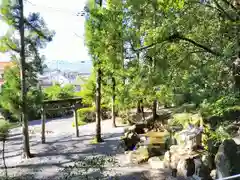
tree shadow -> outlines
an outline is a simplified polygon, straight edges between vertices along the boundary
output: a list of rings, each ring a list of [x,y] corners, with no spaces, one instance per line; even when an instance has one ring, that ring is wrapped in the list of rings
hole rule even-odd
[[[13,177],[9,177],[6,179],[5,176],[0,176],[0,179],[2,180],[77,180],[75,179],[84,180],[151,180],[144,176],[144,174],[148,172],[147,171],[137,172],[127,173],[121,174],[121,173],[113,175],[109,174],[105,171],[96,171],[87,173],[72,175],[68,175],[61,173],[62,172],[56,174],[56,175],[43,178],[38,178],[33,175],[35,174],[27,174],[19,176]]]
[[[95,134],[91,132],[87,134],[80,135],[80,137],[76,137],[73,133],[62,134],[58,136],[51,136],[51,138],[46,137],[46,143],[41,145],[40,136],[32,136],[30,140],[31,140],[31,152],[37,155],[34,158],[18,163],[14,163],[12,159],[20,159],[21,154],[22,150],[22,139],[21,134],[17,134],[10,137],[9,141],[10,143],[6,152],[6,160],[10,162],[7,163],[8,169],[14,172],[17,170],[23,173],[26,171],[31,174],[32,170],[36,170],[41,169],[44,171],[53,168],[60,169],[64,169],[66,166],[73,165],[75,162],[84,157],[101,156],[113,156],[124,153],[119,150],[120,138],[123,134],[122,130],[121,132],[106,133],[102,135],[104,142],[97,144],[92,144],[91,141],[94,138]],[[18,177],[27,180],[28,174],[25,176]],[[0,168],[2,170],[2,164]]]
[[[109,155],[113,156],[120,153],[118,148],[117,148],[120,142],[118,138],[123,134],[121,133],[110,133],[103,136],[105,140],[104,142],[97,144],[91,144],[91,140],[92,140],[94,136],[93,134],[87,135],[83,135],[77,138],[68,135],[46,143],[47,144],[42,144],[39,142],[32,141],[31,145],[31,149],[36,155],[35,157],[29,160],[27,164],[23,163],[20,164],[16,167],[23,168],[36,168],[54,165],[57,166],[58,164],[50,160],[59,157],[64,161],[68,162],[72,162],[76,161],[81,157],[85,156],[104,155]],[[15,150],[11,153],[6,153],[5,159],[7,160],[10,158],[21,156],[21,141],[19,144],[15,145]],[[41,161],[41,159],[50,159],[49,162],[48,164],[46,161]],[[17,165],[8,165],[9,168],[15,168]],[[70,149],[66,149],[66,145],[68,148]],[[35,163],[35,159],[37,163]],[[16,146],[19,145],[17,148]]]
[[[149,180],[151,179],[147,179],[144,175],[144,173],[147,173],[147,171],[138,172],[126,173],[118,173],[114,175],[111,175],[112,172],[109,172],[108,174],[108,170],[106,171],[98,171],[87,173],[86,173],[79,175],[74,175],[68,178],[64,177],[64,179],[69,180],[75,179],[88,180]],[[63,178],[61,177],[57,178],[53,180],[63,180]]]

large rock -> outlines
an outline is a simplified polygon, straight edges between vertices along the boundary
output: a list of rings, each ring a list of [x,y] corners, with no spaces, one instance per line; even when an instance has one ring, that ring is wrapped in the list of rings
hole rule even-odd
[[[186,129],[178,133],[177,132],[175,136],[177,140],[177,144],[180,144],[185,146],[186,148],[190,149],[194,150],[192,149],[196,149],[200,147],[201,147],[202,143],[202,129],[200,128],[190,128]]]
[[[221,144],[215,157],[216,170],[217,178],[222,178],[227,177],[233,175],[239,174],[240,172],[240,146],[237,145],[234,141],[235,140],[229,139],[231,140],[226,140]]]
[[[127,132],[126,134],[125,132],[125,137],[123,139],[125,146],[125,151],[132,150],[134,150],[136,146],[140,141],[140,138],[137,133],[133,132]]]
[[[201,151],[194,151],[190,149],[187,149],[185,146],[181,145],[173,145],[169,148],[171,149],[165,153],[163,163],[164,161],[164,167],[173,169],[177,169],[177,174],[186,178],[195,175],[198,177],[200,177],[205,180],[205,179],[208,180],[209,179],[210,171],[208,167],[204,165],[203,161],[201,159],[201,155],[202,157]]]
[[[184,160],[188,159],[192,159],[200,157],[200,153],[198,152],[193,151],[188,149],[185,149],[184,146],[180,145],[175,145],[171,146],[169,151],[166,152],[164,156],[164,162],[165,166],[170,168],[173,169],[177,169],[177,166],[179,162],[182,158]]]
[[[194,175],[195,171],[195,166],[194,159],[190,159],[190,158],[188,159],[181,159],[178,164],[177,167],[177,171],[178,175],[185,177],[189,177]]]
[[[145,129],[146,128],[146,124],[142,123],[143,124],[137,124],[133,125],[128,128],[128,131],[137,133],[138,134],[144,134],[145,132],[144,128]]]
[[[208,153],[202,157],[202,160],[207,167],[211,170],[216,169],[215,162],[215,155],[217,154],[219,147],[221,143],[217,142],[215,141],[217,140],[209,139],[207,141]]]
[[[150,157],[149,154],[148,150],[146,146],[140,146],[139,148],[134,151],[130,152],[129,155],[129,161],[134,164],[138,164],[148,161],[149,157]]]
[[[154,157],[151,157],[148,161],[148,162],[152,169],[164,169],[164,162],[159,158],[161,157],[156,157],[158,156]]]
[[[210,176],[212,179],[216,179],[217,178],[216,175],[216,169],[215,169],[211,171]]]
[[[195,167],[195,172],[194,174],[198,177],[199,177],[203,180],[207,180],[211,179],[210,174],[211,172],[209,168],[207,168],[209,167],[205,165],[201,158],[196,158],[194,159]]]

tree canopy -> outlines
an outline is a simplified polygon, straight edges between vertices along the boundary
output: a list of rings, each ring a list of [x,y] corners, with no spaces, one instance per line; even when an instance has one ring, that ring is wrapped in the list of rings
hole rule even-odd
[[[171,104],[193,103],[200,105],[205,102],[213,103],[225,96],[229,96],[236,99],[239,95],[239,70],[240,42],[239,5],[234,1],[219,0],[203,1],[182,0],[178,1],[147,1],[143,0],[137,1],[132,1],[128,0],[124,1],[107,0],[103,8],[95,8],[91,5],[87,6],[88,11],[86,18],[86,43],[89,48],[89,52],[93,60],[95,69],[100,65],[96,62],[101,62],[102,76],[103,85],[102,90],[112,96],[113,93],[117,93],[116,100],[118,107],[124,107],[133,106],[133,104],[142,99],[151,106],[151,102],[157,99],[163,104],[173,105]],[[114,82],[116,87],[115,92],[111,91],[112,82]],[[101,21],[101,28],[98,27]],[[240,103],[238,99],[235,103]]]

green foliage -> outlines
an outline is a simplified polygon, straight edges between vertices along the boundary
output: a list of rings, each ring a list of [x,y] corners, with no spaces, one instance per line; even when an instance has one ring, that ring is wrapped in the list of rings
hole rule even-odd
[[[90,77],[86,80],[85,81],[83,85],[81,87],[81,91],[74,94],[77,96],[78,96],[82,97],[83,101],[83,104],[90,105],[92,105],[94,103],[95,99],[95,92],[96,88],[95,86],[96,76],[94,72],[92,72]]]
[[[94,63],[94,70],[101,68],[102,72],[101,76],[103,85],[102,92],[104,104],[111,105],[111,96],[116,94],[116,104],[119,111],[127,110],[136,106],[140,100],[145,104],[152,106],[153,100],[157,99],[160,104],[170,107],[173,106],[182,106],[176,111],[181,112],[191,112],[199,107],[203,117],[216,116],[224,116],[231,111],[237,112],[230,107],[239,106],[239,96],[240,82],[236,80],[240,72],[240,66],[236,64],[239,53],[240,32],[237,23],[239,18],[239,14],[234,5],[230,6],[224,1],[212,1],[196,2],[188,0],[182,1],[146,1],[142,0],[136,1],[129,0],[123,1],[108,0],[106,8],[97,8],[92,0],[87,13],[86,30],[86,43],[88,47]],[[91,89],[89,104],[94,101],[94,94],[95,90]],[[116,79],[115,93],[112,87],[114,82],[112,79]],[[185,121],[188,117],[183,117],[181,121]],[[226,121],[224,118],[218,121]]]
[[[120,111],[119,114],[118,114],[121,119],[122,124],[127,124],[133,119],[130,117],[130,113],[127,111]]]
[[[87,124],[87,123],[83,121],[78,119],[78,126],[82,126]],[[72,127],[75,127],[75,121],[72,122]]]
[[[222,143],[224,140],[232,138],[231,137],[231,135],[227,132],[226,127],[223,126],[225,125],[220,125],[217,129],[213,130],[211,130],[209,126],[205,126],[204,131],[203,138],[203,142],[204,146],[208,151],[208,142],[211,141],[213,146],[218,147],[218,145]]]
[[[170,121],[170,125],[175,125],[179,126],[179,125],[184,127],[185,128],[186,128],[190,125],[188,124],[196,125],[200,124],[199,125],[203,124],[202,119],[202,118],[199,114],[185,113],[177,113],[173,115],[173,119]]]
[[[4,72],[4,77],[5,83],[2,89],[1,98],[1,106],[6,110],[10,112],[14,117],[18,119],[21,113],[27,113],[25,117],[32,118],[36,118],[39,114],[39,107],[41,99],[40,93],[38,89],[38,82],[37,75],[42,73],[44,68],[46,67],[43,62],[45,58],[40,55],[39,50],[45,47],[48,42],[51,41],[55,33],[47,29],[45,21],[41,18],[39,13],[29,13],[28,17],[24,17],[24,32],[25,36],[21,40],[20,36],[15,36],[15,34],[19,34],[21,30],[20,21],[21,16],[20,1],[8,0],[3,0],[0,6],[0,17],[9,27],[7,32],[4,36],[0,38],[0,52],[9,52],[11,55],[11,60],[13,61],[13,65]],[[27,96],[25,104],[27,104],[26,108],[22,108],[23,102],[20,101],[20,93],[21,91],[20,84],[24,84],[26,87],[26,92],[23,92],[23,97]],[[24,77],[20,79],[20,68],[21,64],[24,71]],[[21,48],[21,43],[24,43],[24,56],[20,53]],[[21,112],[25,109],[29,112]],[[24,60],[24,65],[21,60]],[[27,81],[22,81],[24,79]]]
[[[198,110],[195,104],[189,104],[185,103],[180,106],[181,107],[177,107],[172,111],[175,113],[179,113],[183,112],[192,113],[196,112]]]
[[[171,106],[173,102],[174,95],[172,91],[169,87],[162,85],[164,86],[161,86],[159,91],[158,91],[156,95],[157,95],[157,100],[158,98],[159,103],[167,106]]]
[[[9,122],[3,119],[0,119],[0,139],[1,141],[6,140],[6,138],[8,135],[10,128],[11,127]]]
[[[73,85],[69,84],[66,85],[62,87],[58,84],[51,86],[44,89],[43,91],[44,95],[44,99],[47,100],[53,100],[66,99],[71,98],[75,96],[74,87]],[[47,111],[46,116],[49,118],[62,117],[67,115],[71,115],[72,114],[71,110],[67,109],[61,109],[61,107],[71,106],[69,105],[71,104],[67,103],[59,106],[52,104],[52,109],[56,108],[56,106],[59,108],[57,111]]]
[[[1,101],[1,106],[6,110],[11,113],[14,117],[18,119],[20,115],[21,111],[20,92],[20,88],[19,65],[15,62],[13,62],[13,66],[9,67],[6,68],[4,72],[4,78],[5,82],[2,88],[2,92],[0,97]],[[39,112],[41,99],[40,95],[40,91],[37,88],[37,84],[33,82],[35,82],[34,76],[28,76],[27,79],[28,85],[31,85],[27,94],[27,102],[28,110],[30,117],[30,118],[34,118]]]
[[[236,97],[229,95],[227,96],[223,96],[218,99],[214,102],[213,103],[209,102],[208,103],[206,99],[201,105],[201,110],[200,110],[203,116],[207,117],[212,116],[223,116],[226,111],[234,110],[234,106],[235,107],[237,111],[237,107],[239,106],[235,106],[240,103],[239,99]]]
[[[74,97],[74,86],[70,84],[68,86],[68,84],[62,87],[58,84],[56,84],[56,85],[48,87],[44,89],[44,98],[50,100],[64,99]]]
[[[88,107],[86,108],[82,108],[77,111],[78,119],[80,121],[88,123],[91,122],[95,122],[95,107]]]
[[[78,122],[79,126],[84,125],[87,123],[95,122],[96,116],[95,112],[96,110],[95,106],[90,106],[92,107],[85,107],[77,110]],[[107,112],[110,110],[104,105],[102,105],[101,108],[101,117],[104,121],[104,119],[109,119]],[[75,126],[75,122],[73,120],[72,124],[73,128]]]
[[[226,130],[223,126],[219,126],[215,131],[212,131],[211,135],[210,133],[210,138],[214,140],[217,144],[217,142],[222,142],[226,139],[232,138],[230,137],[230,133],[229,135]]]

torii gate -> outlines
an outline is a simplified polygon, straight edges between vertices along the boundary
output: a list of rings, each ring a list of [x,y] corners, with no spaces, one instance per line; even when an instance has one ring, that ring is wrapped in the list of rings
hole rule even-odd
[[[47,111],[51,111],[55,110],[55,111],[61,108],[62,109],[68,109],[73,110],[74,117],[75,123],[76,133],[76,137],[79,137],[78,121],[77,110],[78,109],[82,107],[82,98],[80,97],[75,97],[73,98],[64,99],[52,100],[44,100],[42,105],[41,114],[41,137],[42,143],[43,145],[46,141],[45,132],[46,114]],[[52,105],[57,105],[57,107],[56,108],[52,108],[51,104]],[[58,106],[61,105],[61,107]],[[66,107],[63,106],[66,105]]]

